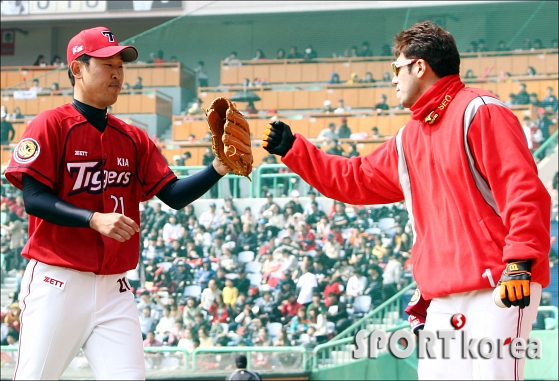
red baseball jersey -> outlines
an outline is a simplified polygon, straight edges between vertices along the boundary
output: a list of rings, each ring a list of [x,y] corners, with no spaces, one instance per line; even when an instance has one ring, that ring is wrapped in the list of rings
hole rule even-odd
[[[5,174],[8,180],[21,190],[23,173],[31,176],[52,189],[53,194],[75,206],[102,213],[122,213],[140,224],[139,204],[155,195],[163,186],[176,177],[155,145],[143,131],[108,114],[106,131],[102,132],[93,127],[70,103],[55,109],[42,112],[29,123],[21,140],[15,149]],[[138,234],[123,243],[102,235],[90,228],[63,227],[29,215],[29,239],[21,254],[25,257],[51,265],[104,275],[121,273],[136,267],[139,258],[140,238]]]

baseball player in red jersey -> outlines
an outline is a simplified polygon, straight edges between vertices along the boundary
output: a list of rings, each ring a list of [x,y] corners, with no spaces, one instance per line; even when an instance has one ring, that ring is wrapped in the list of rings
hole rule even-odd
[[[135,61],[139,53],[131,46],[119,46],[115,37],[107,28],[99,27],[82,31],[70,40],[67,50],[68,73],[74,90],[74,102],[39,114],[30,123],[15,150],[6,173],[7,179],[22,191],[29,218],[29,239],[21,254],[30,260],[22,281],[20,297],[22,311],[18,358],[14,379],[59,379],[76,354],[82,348],[97,379],[145,379],[145,372],[141,333],[134,298],[126,278],[126,272],[136,267],[139,259],[140,239],[138,234],[140,222],[139,203],[156,195],[172,208],[179,209],[201,196],[229,171],[216,160],[204,170],[193,176],[178,181],[155,145],[143,131],[122,121],[107,113],[107,106],[115,104],[123,82],[123,63]]]
[[[420,329],[424,321],[424,331],[452,330],[451,317],[461,312],[467,319],[461,330],[474,340],[489,339],[493,341],[520,338],[527,340],[537,313],[542,288],[550,284],[549,260],[550,197],[541,181],[521,127],[515,115],[491,93],[478,89],[465,87],[459,76],[460,57],[454,39],[450,34],[431,22],[422,22],[396,35],[393,49],[396,59],[392,66],[397,96],[402,105],[411,110],[411,120],[392,138],[368,155],[351,159],[325,154],[301,135],[292,133],[289,126],[279,121],[271,123],[263,137],[263,146],[271,153],[281,155],[284,163],[323,195],[351,204],[383,204],[405,200],[414,232],[413,275],[426,302],[412,307],[414,330]],[[419,359],[418,379],[522,379],[524,359],[517,359],[507,349],[501,359],[496,355],[488,359],[466,354],[463,359],[461,340],[450,340],[450,358],[442,358],[442,339],[434,343],[436,358]],[[499,286],[500,300],[507,308],[500,308],[494,304],[493,290]]]

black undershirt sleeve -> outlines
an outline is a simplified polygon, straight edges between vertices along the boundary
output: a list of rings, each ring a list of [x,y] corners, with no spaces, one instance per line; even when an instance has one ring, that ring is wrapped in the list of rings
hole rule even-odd
[[[95,211],[77,207],[61,199],[53,194],[50,188],[27,174],[22,175],[24,205],[27,213],[61,226],[74,227],[90,227],[89,223]],[[157,195],[161,201],[174,209],[181,209],[203,195],[223,177],[215,171],[214,167],[210,164],[207,168],[196,174],[180,180],[175,179],[166,184]]]
[[[206,193],[214,185],[223,177],[215,169],[211,163],[210,165],[203,170],[191,176],[179,180],[175,179],[166,184],[157,194],[158,198],[167,205],[172,208],[178,210],[183,208],[187,205],[196,200]]]
[[[65,201],[54,195],[49,187],[38,181],[28,174],[22,174],[23,198],[26,212],[44,220],[61,226],[74,227],[89,227],[89,222],[94,213],[94,211],[77,207]]]

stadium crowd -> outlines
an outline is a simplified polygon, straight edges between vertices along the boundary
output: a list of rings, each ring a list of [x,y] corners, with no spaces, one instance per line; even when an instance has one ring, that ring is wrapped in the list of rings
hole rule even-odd
[[[269,191],[265,202],[259,210],[251,210],[250,206],[239,212],[233,199],[217,200],[212,199],[207,209],[196,215],[196,202],[173,214],[164,210],[158,200],[141,203],[142,247],[138,267],[128,273],[128,280],[137,298],[138,314],[146,346],[181,346],[191,352],[197,347],[245,345],[250,346],[301,346],[312,347],[340,333],[371,308],[378,306],[411,281],[410,251],[412,239],[407,213],[402,203],[376,208],[350,206],[335,201],[330,211],[325,209],[313,190],[303,204],[296,189],[282,209]],[[16,272],[19,286],[27,260],[19,255],[26,239],[27,219],[21,195],[12,187],[2,188],[2,272]],[[2,341],[17,341],[19,310],[17,285],[9,304],[3,307],[2,330]]]

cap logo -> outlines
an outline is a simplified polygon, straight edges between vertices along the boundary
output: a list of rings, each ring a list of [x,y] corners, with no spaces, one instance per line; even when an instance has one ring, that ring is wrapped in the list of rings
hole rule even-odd
[[[102,31],[101,33],[108,38],[109,42],[114,43],[115,41],[113,33],[109,31]]]
[[[83,46],[81,45],[77,46],[74,46],[72,49],[72,54],[74,55],[79,52],[83,50]]]

